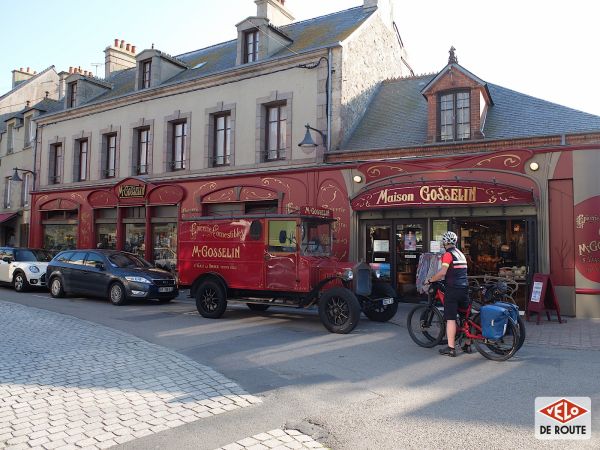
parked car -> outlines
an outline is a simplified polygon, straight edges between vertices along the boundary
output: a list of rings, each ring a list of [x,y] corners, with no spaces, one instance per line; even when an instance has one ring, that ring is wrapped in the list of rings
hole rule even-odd
[[[155,299],[165,303],[170,301],[178,296],[178,290],[174,276],[169,272],[155,267],[143,259],[134,254],[121,251],[93,249],[95,250],[70,250],[59,253],[48,265],[46,274],[51,294],[55,298],[64,296],[68,294],[78,294],[88,296],[106,296],[113,305],[123,305],[130,299]]]
[[[26,248],[0,247],[0,283],[12,285],[16,291],[21,292],[28,290],[32,286],[46,287],[46,271],[48,263],[52,258],[53,254],[47,250]]]

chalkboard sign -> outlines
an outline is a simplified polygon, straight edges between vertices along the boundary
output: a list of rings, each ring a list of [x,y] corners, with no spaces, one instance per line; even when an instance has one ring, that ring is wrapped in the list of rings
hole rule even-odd
[[[533,277],[533,282],[531,294],[527,305],[526,318],[528,322],[532,313],[538,314],[536,324],[540,323],[541,314],[545,311],[549,322],[551,319],[550,313],[555,310],[559,323],[563,323],[560,313],[560,309],[552,282],[548,274],[542,274],[536,273]]]

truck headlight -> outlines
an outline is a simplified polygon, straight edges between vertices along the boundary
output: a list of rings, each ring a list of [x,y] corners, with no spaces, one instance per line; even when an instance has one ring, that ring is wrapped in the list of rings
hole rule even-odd
[[[381,278],[381,274],[380,270],[374,270],[374,274],[377,279],[380,279]]]
[[[146,284],[150,284],[151,282],[151,281],[143,277],[137,276],[126,276],[125,279],[132,282],[142,283]]]
[[[345,281],[349,281],[353,280],[354,276],[352,269],[346,269],[342,274],[342,279]]]
[[[39,268],[36,266],[33,265],[28,267],[28,270],[33,273],[37,273],[36,274],[40,272]]]

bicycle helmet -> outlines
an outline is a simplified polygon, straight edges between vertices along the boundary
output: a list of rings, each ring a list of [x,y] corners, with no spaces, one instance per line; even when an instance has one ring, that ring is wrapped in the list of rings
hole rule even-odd
[[[443,245],[456,245],[458,239],[457,235],[453,232],[452,231],[448,231],[442,235],[442,241]]]

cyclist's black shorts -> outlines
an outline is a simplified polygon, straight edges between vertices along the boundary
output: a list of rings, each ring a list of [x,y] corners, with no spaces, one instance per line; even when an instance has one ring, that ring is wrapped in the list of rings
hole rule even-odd
[[[446,287],[444,301],[444,319],[449,320],[455,320],[458,313],[458,308],[466,308],[468,305],[468,287]]]

